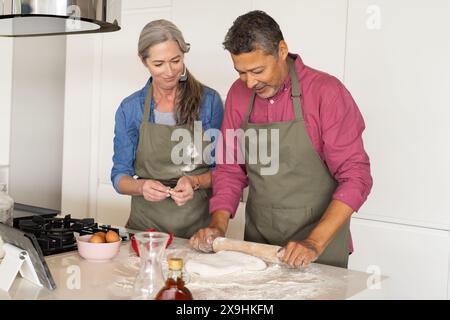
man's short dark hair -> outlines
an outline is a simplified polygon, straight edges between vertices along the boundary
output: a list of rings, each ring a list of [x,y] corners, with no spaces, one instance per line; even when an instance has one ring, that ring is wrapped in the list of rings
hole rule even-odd
[[[260,49],[264,50],[265,52],[274,56],[278,55],[279,42],[284,39],[283,35],[277,22],[265,12],[256,10],[258,11],[252,11],[238,17],[234,22],[227,34],[223,43],[225,49],[234,55],[238,55],[242,53],[248,53]]]

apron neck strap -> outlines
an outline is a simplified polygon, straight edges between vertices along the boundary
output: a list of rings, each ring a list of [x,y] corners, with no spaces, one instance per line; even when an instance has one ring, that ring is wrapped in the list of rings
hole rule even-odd
[[[144,105],[144,114],[142,119],[142,123],[144,123],[148,122],[150,118],[151,107],[151,103],[153,96],[153,91],[151,82],[149,88],[147,91],[146,97]]]
[[[301,95],[299,85],[298,77],[296,72],[294,59],[290,57],[288,57],[288,63],[290,72],[292,89],[291,90],[291,98],[293,102],[295,114],[297,120],[303,121],[302,110],[301,102],[300,97]]]
[[[249,105],[247,109],[246,115],[244,121],[245,124],[248,124],[249,122],[249,120],[250,114],[253,108],[254,102],[256,95],[255,91],[253,91]]]
[[[294,58],[288,57],[287,61],[289,68],[289,72],[291,79],[292,93],[291,98],[293,103],[295,114],[297,120],[303,121],[301,101],[300,98],[301,96],[299,84],[298,77],[296,72]],[[249,123],[249,118],[252,111],[256,95],[256,91],[253,91],[248,109],[245,118],[244,123],[247,124]]]

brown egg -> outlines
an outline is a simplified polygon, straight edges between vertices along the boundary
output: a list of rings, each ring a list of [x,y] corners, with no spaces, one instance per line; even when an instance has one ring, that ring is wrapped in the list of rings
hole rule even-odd
[[[101,236],[97,235],[94,235],[90,238],[89,243],[103,243],[105,242],[103,238]]]
[[[116,242],[120,240],[120,238],[118,234],[114,231],[111,230],[106,233],[106,242],[110,243],[112,242]]]
[[[104,243],[105,241],[106,243],[106,233],[104,232],[97,232],[93,235],[96,235],[102,237]]]

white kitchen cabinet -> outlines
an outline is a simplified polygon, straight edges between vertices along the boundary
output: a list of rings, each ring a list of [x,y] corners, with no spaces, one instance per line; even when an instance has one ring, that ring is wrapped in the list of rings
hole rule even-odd
[[[124,226],[129,218],[131,202],[131,197],[123,195],[118,195],[113,188],[111,184],[100,184],[98,188],[97,199],[97,206],[96,211],[97,213],[96,220],[102,223],[105,223],[113,225]]]
[[[447,299],[448,289],[450,232],[443,230],[434,230],[426,228],[409,226],[362,219],[354,217],[351,223],[352,236],[355,252],[350,256],[349,265],[350,269],[367,272],[375,276],[381,274],[389,277],[389,281],[385,283],[389,287],[384,289],[387,299]]]
[[[83,217],[92,216],[89,210],[91,170],[96,169],[96,163],[91,161],[92,153],[98,152],[91,149],[97,139],[93,134],[92,127],[96,127],[93,123],[93,116],[98,113],[98,102],[95,98],[94,92],[97,87],[95,82],[94,73],[99,69],[95,67],[101,57],[100,52],[101,35],[88,35],[67,37],[66,46],[67,53],[66,62],[65,96],[64,117],[64,140],[62,186],[62,211],[67,214],[71,213],[74,217]]]
[[[13,39],[0,38],[0,115],[0,167],[9,165],[10,135],[11,102],[12,86],[12,76],[13,54]]]
[[[369,0],[349,0],[345,82],[360,107],[366,121],[365,145],[371,160],[371,167],[374,179],[374,186],[367,202],[360,211],[360,216],[372,219],[449,230],[450,226],[450,203],[447,199],[450,192],[450,150],[447,146],[450,130],[448,125],[450,98],[447,91],[450,86],[450,64],[448,58],[450,54],[450,21],[448,17],[450,1],[438,0],[432,2],[399,0],[393,1]]]
[[[382,273],[390,277],[390,298],[443,299],[448,298],[450,205],[447,199],[450,192],[450,149],[446,147],[450,131],[447,121],[450,115],[448,89],[450,85],[450,42],[443,39],[450,38],[449,1],[439,0],[428,3],[424,1],[349,0],[345,72],[345,83],[359,105],[366,121],[365,146],[370,158],[374,185],[366,203],[352,221],[352,232],[356,250],[350,259],[350,267],[359,270],[380,267]]]

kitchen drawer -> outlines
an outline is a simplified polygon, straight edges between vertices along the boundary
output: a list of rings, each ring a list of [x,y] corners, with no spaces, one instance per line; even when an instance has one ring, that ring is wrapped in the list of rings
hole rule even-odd
[[[447,299],[447,291],[449,271],[449,231],[423,228],[390,223],[353,218],[351,224],[352,235],[355,252],[350,256],[349,267],[351,269],[375,274],[379,273],[389,277],[389,281],[385,283],[390,287],[382,291],[387,293],[386,299]]]

